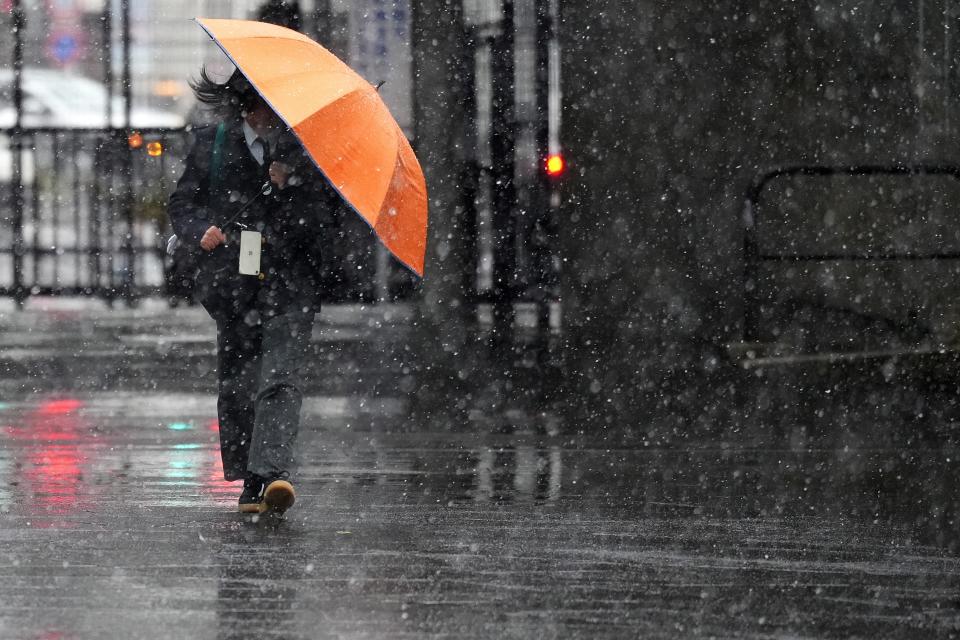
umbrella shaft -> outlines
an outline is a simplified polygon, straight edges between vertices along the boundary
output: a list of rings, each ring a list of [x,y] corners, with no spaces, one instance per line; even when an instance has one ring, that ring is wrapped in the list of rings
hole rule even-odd
[[[225,227],[231,223],[235,223],[237,219],[255,202],[262,196],[268,194],[272,189],[269,182],[266,182],[261,188],[257,194],[247,202],[228,220],[221,226]],[[237,222],[240,227],[246,226],[241,223]]]

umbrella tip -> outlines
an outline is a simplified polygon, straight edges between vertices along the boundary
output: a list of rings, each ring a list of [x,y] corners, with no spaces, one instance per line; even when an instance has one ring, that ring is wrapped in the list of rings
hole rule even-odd
[[[375,88],[378,92],[379,90],[386,82],[386,80],[381,80],[375,87]]]

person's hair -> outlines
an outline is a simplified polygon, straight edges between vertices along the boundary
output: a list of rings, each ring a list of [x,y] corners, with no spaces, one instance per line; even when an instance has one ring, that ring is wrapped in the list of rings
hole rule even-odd
[[[198,102],[213,111],[218,115],[227,119],[238,119],[260,99],[259,95],[250,83],[239,70],[235,70],[228,80],[221,84],[211,78],[205,67],[200,70],[199,78],[191,80],[189,84]]]
[[[258,21],[271,23],[286,27],[297,31],[301,31],[302,25],[302,16],[299,4],[296,0],[292,2],[288,2],[284,0],[267,0],[260,8],[256,15]]]

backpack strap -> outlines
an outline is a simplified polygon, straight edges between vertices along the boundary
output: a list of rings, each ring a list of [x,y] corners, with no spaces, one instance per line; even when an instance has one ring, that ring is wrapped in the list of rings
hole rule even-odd
[[[213,145],[210,169],[209,187],[211,194],[220,187],[221,180],[221,172],[223,163],[222,156],[222,152],[226,131],[226,124],[222,121],[217,128]]]

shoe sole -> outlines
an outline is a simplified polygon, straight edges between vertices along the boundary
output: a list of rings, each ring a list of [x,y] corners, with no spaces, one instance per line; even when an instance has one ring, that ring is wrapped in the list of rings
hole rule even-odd
[[[263,499],[259,510],[260,512],[271,511],[278,513],[283,513],[293,505],[295,501],[295,493],[292,484],[284,480],[275,480],[268,485],[264,492]]]

